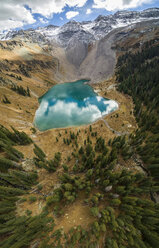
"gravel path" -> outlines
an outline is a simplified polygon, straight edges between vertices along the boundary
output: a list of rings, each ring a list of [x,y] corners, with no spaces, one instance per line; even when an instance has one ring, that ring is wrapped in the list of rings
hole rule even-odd
[[[129,135],[129,132],[121,132],[117,131],[110,127],[108,123],[105,119],[101,118],[101,119],[108,128],[110,130],[115,134],[119,136],[125,135]]]

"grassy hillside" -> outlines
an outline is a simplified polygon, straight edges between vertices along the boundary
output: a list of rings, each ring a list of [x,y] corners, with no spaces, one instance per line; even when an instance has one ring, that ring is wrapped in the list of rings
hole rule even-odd
[[[120,109],[95,123],[89,126],[74,127],[65,129],[58,129],[41,132],[33,128],[33,118],[38,104],[37,97],[54,84],[53,75],[51,77],[52,63],[46,68],[36,63],[34,70],[30,70],[28,75],[23,73],[29,60],[24,59],[20,60],[23,65],[18,68],[17,57],[13,63],[3,60],[1,66],[1,88],[0,95],[1,99],[0,110],[1,117],[0,136],[0,248],[63,248],[94,248],[98,247],[107,248],[150,248],[159,247],[159,206],[156,201],[159,189],[158,180],[158,110],[158,52],[158,40],[154,39],[150,42],[146,42],[139,48],[128,53],[123,52],[122,56],[118,58],[115,78],[93,85],[94,89],[102,96],[118,101]],[[46,56],[43,63],[49,60],[48,56]],[[8,71],[5,63],[10,63]],[[48,74],[48,81],[45,80]]]

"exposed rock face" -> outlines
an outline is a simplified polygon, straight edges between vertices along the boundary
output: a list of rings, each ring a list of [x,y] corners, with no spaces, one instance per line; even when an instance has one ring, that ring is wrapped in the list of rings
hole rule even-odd
[[[75,21],[71,21],[67,23],[61,27],[51,26],[53,27],[45,27],[38,30],[37,31],[39,32],[47,38],[51,40],[56,40],[61,46],[66,47],[68,46],[71,39],[75,41],[79,41],[83,42],[83,39],[88,45],[88,43],[93,42],[102,38],[107,34],[113,30],[120,27],[124,27],[128,25],[144,21],[151,20],[157,18],[159,18],[159,10],[158,8],[154,8],[152,9],[148,9],[140,12],[132,11],[119,11],[114,14],[114,15],[105,16],[101,16],[101,15],[93,21],[83,22],[80,23]]]
[[[59,82],[76,80],[82,77],[91,78],[93,82],[101,81],[111,76],[114,70],[116,61],[116,50],[125,49],[117,46],[117,42],[125,38],[138,39],[146,33],[147,33],[146,39],[149,39],[149,33],[159,25],[159,8],[153,8],[141,12],[131,11],[117,11],[114,15],[104,16],[99,16],[93,21],[81,22],[71,21],[60,27],[52,25],[41,28],[16,31],[11,31],[7,33],[0,34],[0,39],[4,40],[14,39],[7,42],[22,42],[29,41],[29,42],[37,43],[43,48],[48,47],[48,50],[44,49],[44,53],[50,54],[55,58],[57,58],[58,66],[56,74],[56,78]],[[9,47],[14,48],[13,45]]]
[[[69,61],[77,67],[79,67],[86,57],[88,53],[88,47],[89,45],[88,40],[93,41],[91,42],[95,41],[93,35],[84,31],[85,30],[81,30],[81,31],[74,35],[70,40],[67,46],[66,51],[66,55]]]
[[[89,43],[95,40],[99,40],[114,29],[132,24],[157,18],[159,18],[159,8],[152,8],[140,12],[132,11],[117,11],[114,15],[104,16],[101,15],[93,21],[83,22],[80,23],[75,21],[71,21],[67,23],[60,27],[52,25],[47,26],[42,28],[23,30],[15,31],[11,31],[7,33],[0,34],[0,38],[4,40],[5,39],[11,39],[17,36],[30,39],[35,40],[39,42],[43,42],[47,39],[51,40],[55,40],[62,46],[66,48],[72,38],[80,41],[82,35],[82,43],[84,39],[85,43]]]
[[[77,67],[79,67],[86,57],[88,53],[88,44],[80,42],[81,41],[76,41],[74,45],[74,43],[70,43],[66,50],[66,54],[68,61]]]

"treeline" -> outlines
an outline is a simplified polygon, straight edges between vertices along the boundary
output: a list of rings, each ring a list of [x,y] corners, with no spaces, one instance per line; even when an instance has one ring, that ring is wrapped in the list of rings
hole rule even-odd
[[[26,144],[30,142],[24,140],[19,142],[15,140],[16,135],[21,136],[21,133],[14,129],[11,131],[1,126],[0,133],[0,139],[3,140],[0,148],[3,155],[0,161],[0,231],[1,238],[0,245],[3,248],[19,248],[30,247],[31,244],[41,248],[65,248],[63,247],[96,248],[100,243],[101,247],[126,248],[153,248],[159,246],[159,206],[150,199],[150,193],[159,191],[159,189],[151,177],[146,177],[145,174],[131,172],[126,169],[117,169],[119,162],[119,157],[127,160],[132,157],[133,151],[132,146],[136,141],[133,135],[131,139],[125,136],[117,137],[111,140],[106,144],[105,140],[97,135],[93,131],[91,125],[87,133],[87,138],[83,141],[83,145],[79,145],[80,131],[76,133],[68,132],[68,138],[71,142],[74,148],[71,157],[71,167],[69,161],[61,166],[61,153],[55,153],[54,158],[49,161],[43,150],[38,146],[34,144],[34,162],[37,167],[46,169],[50,173],[57,171],[59,178],[58,187],[55,187],[46,199],[46,205],[43,209],[41,214],[33,217],[27,211],[25,216],[18,217],[16,214],[16,203],[20,196],[27,193],[32,186],[38,184],[37,171],[25,172],[21,165],[21,159],[23,159],[23,154],[17,151],[13,146],[17,144]],[[83,204],[89,210],[92,217],[92,223],[86,228],[79,226],[73,227],[66,233],[61,229],[57,229],[53,232],[54,224],[53,218],[47,216],[52,214],[58,218],[64,215],[64,207],[69,205],[76,201],[81,194],[83,198]],[[17,160],[7,157],[9,146],[13,153]],[[61,134],[58,135],[62,139]]]
[[[73,167],[69,167],[63,166],[64,172],[59,177],[61,185],[55,190],[52,195],[47,197],[47,210],[53,212],[57,217],[64,215],[63,207],[74,202],[82,191],[84,196],[83,203],[90,209],[90,213],[94,219],[87,230],[80,226],[75,228],[71,228],[69,232],[65,233],[60,229],[53,233],[52,238],[55,240],[47,246],[51,248],[60,247],[80,247],[84,248],[89,247],[97,247],[102,242],[102,247],[142,248],[159,247],[158,227],[159,221],[159,206],[149,199],[150,192],[156,192],[159,188],[156,186],[151,177],[147,177],[143,174],[131,172],[127,170],[116,171],[116,166],[118,163],[118,157],[123,155],[125,160],[128,160],[132,155],[131,147],[127,144],[128,140],[125,136],[115,138],[109,141],[107,146],[103,137],[97,137],[94,146],[90,138],[79,148],[72,154],[76,161]]]
[[[46,159],[46,155],[40,147],[38,147],[35,143],[34,146],[34,153],[36,156],[34,157],[34,161],[35,165],[39,168],[43,168],[47,170],[49,172],[55,172],[59,166],[61,161],[61,153],[55,153],[54,158],[52,160],[48,160]]]
[[[11,104],[11,103],[7,96],[5,95],[4,94],[2,101],[4,104]]]
[[[21,86],[19,86],[14,84],[11,86],[11,90],[15,91],[16,92],[21,95],[30,97],[31,95],[30,94],[30,90],[28,86],[27,85],[27,89],[25,89]]]
[[[14,146],[19,145],[27,145],[32,143],[32,141],[29,136],[25,133],[24,132],[20,132],[12,127],[12,131],[11,131],[3,126],[1,124],[0,127],[0,153],[4,154],[2,155],[4,156],[0,156],[0,172],[6,172],[11,168],[21,168],[18,163],[21,162],[24,157],[22,153],[17,150]]]
[[[32,141],[30,137],[24,132],[20,132],[16,129],[13,127],[11,127],[12,131],[11,131],[3,126],[4,125],[0,125],[0,141],[5,144],[10,145],[27,145],[32,143]]]
[[[12,127],[12,131],[8,130],[8,129],[1,125],[0,126],[0,247],[5,248],[18,247],[20,248],[29,247],[32,242],[38,239],[43,239],[44,241],[46,236],[47,238],[47,234],[53,227],[53,219],[48,217],[47,216],[48,212],[44,211],[38,216],[32,217],[29,214],[24,216],[17,216],[16,209],[16,205],[21,196],[28,193],[28,189],[29,191],[33,185],[37,184],[38,175],[36,171],[28,172],[24,171],[21,163],[24,156],[22,153],[17,150],[14,146],[19,145],[26,145],[32,143],[32,140],[24,132],[20,132]]]
[[[133,145],[136,151],[141,157],[150,173],[157,181],[159,178],[159,72],[159,46],[154,45],[153,43],[153,47],[149,41],[143,45],[143,49],[135,54],[127,53],[119,58],[117,65],[117,70],[116,74],[119,85],[118,89],[123,92],[132,96],[135,105],[135,109],[134,113],[139,126],[139,130],[137,130],[135,135],[132,140]]]
[[[12,73],[10,74],[6,74],[6,75],[16,79],[22,81],[22,77],[14,74]]]

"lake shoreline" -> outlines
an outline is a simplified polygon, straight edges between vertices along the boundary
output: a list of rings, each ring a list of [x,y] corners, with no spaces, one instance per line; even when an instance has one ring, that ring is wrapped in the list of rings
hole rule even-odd
[[[118,108],[115,110],[109,113],[104,115],[93,122],[92,122],[88,124],[77,125],[64,127],[59,128],[61,127],[57,128],[53,128],[42,131],[37,128],[36,125],[34,125],[38,130],[41,134],[42,133],[52,130],[61,130],[73,128],[82,127],[87,127],[96,123],[100,121],[103,121],[104,118],[112,114],[113,113],[114,113],[119,110],[119,106],[118,104]]]
[[[119,104],[117,101],[107,98],[98,95],[98,94],[91,85],[86,82],[90,81],[87,79],[84,79],[73,82],[70,82],[57,85],[54,86],[49,90],[42,96],[38,99],[40,104],[35,114],[33,123],[36,128],[41,132],[45,132],[51,130],[58,130],[75,127],[87,126],[93,124],[106,117],[113,113],[119,109]],[[77,106],[78,108],[76,109],[81,111],[86,110],[87,110],[90,115],[90,116],[96,114],[96,115],[101,114],[101,116],[96,118],[94,121],[91,121],[85,124],[84,123],[76,125],[68,125],[66,121],[66,127],[54,127],[46,129],[41,129],[39,125],[38,126],[37,121],[40,121],[40,116],[37,120],[38,116],[37,113],[40,109],[40,105],[42,104],[42,100],[46,95],[46,99],[48,96],[50,91],[52,91],[51,94],[53,94],[53,90],[59,92],[56,94],[63,94],[59,91],[58,87],[59,88],[62,86],[67,85],[69,90],[72,89],[71,85],[72,83],[77,91],[75,97],[75,101],[69,103],[65,103],[65,104],[68,108],[69,104],[75,105],[75,109]],[[77,99],[77,103],[76,101],[76,97],[78,98],[78,93],[83,93],[84,93],[85,97],[84,96],[83,101],[84,105],[79,106],[79,103]],[[113,110],[108,113],[104,114],[107,110],[107,108],[111,108],[111,104],[111,100],[113,102],[114,106],[112,106]],[[78,112],[75,117],[76,123],[78,120]],[[91,87],[83,90],[83,86],[87,86]],[[52,101],[60,101],[60,98],[56,100],[55,100],[53,96]],[[92,103],[92,97],[96,98],[95,99],[95,103]],[[49,111],[50,105],[48,103],[47,107],[49,113]],[[94,107],[96,110],[94,113],[92,112]],[[75,85],[73,84],[76,83],[77,85],[77,90]],[[91,90],[87,93],[87,91],[88,89]],[[89,108],[91,108],[89,113],[88,107]],[[82,100],[80,100],[80,105],[82,102]],[[54,108],[54,106],[53,102],[51,106],[53,106]],[[103,107],[104,109],[106,105],[106,109],[104,111]],[[64,109],[64,116],[66,111]],[[89,103],[89,97],[91,101]],[[59,118],[58,114],[56,118]],[[65,99],[62,100],[65,102]],[[68,87],[68,83],[70,84]],[[79,94],[79,98],[81,95]],[[46,108],[45,104],[44,106],[44,107]],[[74,112],[71,114],[75,114]],[[86,118],[86,122],[88,121]],[[71,94],[73,94],[72,91]],[[84,112],[86,115],[85,111]],[[87,119],[87,114],[86,117]],[[79,121],[80,123],[80,118]]]

